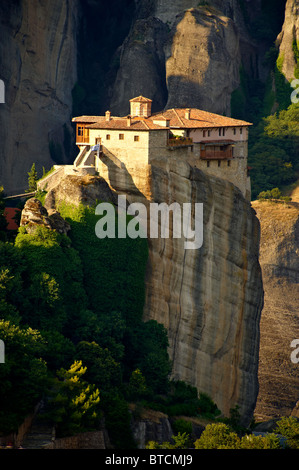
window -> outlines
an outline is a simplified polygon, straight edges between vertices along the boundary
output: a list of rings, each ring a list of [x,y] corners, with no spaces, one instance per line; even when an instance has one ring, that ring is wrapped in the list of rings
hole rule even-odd
[[[221,128],[219,128],[219,136],[221,136]]]
[[[207,161],[207,167],[210,167],[210,161]]]
[[[236,135],[236,128],[234,128],[233,131],[234,131],[234,135]]]
[[[243,128],[241,126],[240,131],[241,136],[243,132]]]
[[[230,167],[231,161],[229,159],[227,162],[227,166]]]
[[[119,134],[119,140],[124,140],[124,134]]]
[[[222,166],[221,165],[221,161],[219,159],[218,161],[218,167]]]
[[[82,126],[78,126],[78,136],[83,136],[84,134],[84,127]]]
[[[107,134],[106,136],[106,140],[110,140],[110,134]]]
[[[135,134],[134,138],[134,142],[139,142],[139,136],[138,135],[136,136]]]
[[[206,131],[204,129],[203,133],[203,137],[206,137]]]
[[[212,131],[208,130],[208,137],[210,137],[211,132]]]

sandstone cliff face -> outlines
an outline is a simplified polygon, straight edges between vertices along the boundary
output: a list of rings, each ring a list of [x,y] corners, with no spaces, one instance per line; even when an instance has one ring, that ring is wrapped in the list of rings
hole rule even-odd
[[[149,238],[149,258],[146,276],[146,297],[144,311],[144,320],[154,319],[164,324],[168,331],[170,357],[173,363],[173,379],[183,380],[197,387],[199,391],[209,394],[223,413],[228,416],[230,409],[239,405],[244,424],[248,424],[253,414],[258,388],[257,376],[259,341],[259,322],[263,299],[262,281],[258,257],[259,235],[259,223],[250,205],[235,186],[228,182],[207,175],[184,162],[174,159],[160,159],[143,171],[132,169],[130,174],[124,169],[119,168],[114,172],[110,169],[107,182],[116,193],[126,194],[128,202],[142,202],[147,205],[153,201],[170,203],[203,203],[203,246],[199,249],[185,250],[185,238]],[[65,179],[49,193],[46,200],[47,208],[64,196]],[[100,199],[98,195],[90,189],[89,193]],[[54,191],[55,199],[50,197]]]
[[[299,315],[298,311],[299,297],[298,283],[299,279],[299,203],[293,203],[288,205],[254,202],[253,206],[260,221],[261,227],[260,261],[262,270],[265,299],[264,306],[261,317],[260,331],[261,337],[259,376],[260,389],[255,414],[257,419],[265,420],[277,417],[290,415],[293,411],[299,398],[299,365],[291,362],[291,342],[299,337]]]
[[[147,292],[144,314],[145,319],[153,318],[167,326],[170,345],[170,356],[173,362],[173,377],[191,383],[201,391],[209,394],[222,412],[229,416],[229,409],[239,405],[243,421],[248,423],[253,412],[258,389],[257,376],[259,340],[259,321],[263,298],[262,282],[258,258],[259,224],[249,204],[232,184],[216,178],[208,177],[198,170],[176,162],[166,162],[159,167],[152,167],[152,183],[154,200],[158,202],[202,202],[204,215],[203,246],[198,250],[184,250],[182,239],[149,239],[150,253],[146,282]]]
[[[78,12],[78,1],[74,0],[33,2],[29,0],[20,0],[9,2],[0,2],[1,34],[0,54],[1,58],[0,75],[5,84],[5,104],[0,105],[0,137],[1,141],[0,158],[0,179],[7,192],[25,189],[28,177],[27,173],[35,161],[39,172],[43,164],[48,170],[53,163],[52,158],[54,154],[64,162],[67,157],[64,146],[70,144],[71,132],[70,123],[72,104],[71,92],[77,76],[76,49],[76,35]],[[52,155],[49,153],[52,144]]]
[[[298,57],[296,58],[294,51],[294,45],[296,45],[298,52],[299,46],[299,5],[297,0],[287,0],[285,14],[285,19],[282,30],[277,39],[277,43],[279,46],[279,55],[283,58],[283,62],[282,71],[288,81],[291,81],[295,76],[295,69],[297,65]]]
[[[173,2],[154,2],[152,9],[146,8],[143,1],[139,7],[139,16],[134,23],[130,34],[122,47],[120,59],[120,66],[112,94],[111,109],[121,113],[128,113],[128,102],[131,97],[140,94],[153,98],[154,108],[192,106],[215,112],[230,114],[230,93],[239,86],[239,69],[241,60],[238,30],[233,20],[225,14],[235,15],[241,20],[241,13],[235,1],[229,8],[229,2],[214,2],[218,8],[205,8],[196,1],[177,0]]]

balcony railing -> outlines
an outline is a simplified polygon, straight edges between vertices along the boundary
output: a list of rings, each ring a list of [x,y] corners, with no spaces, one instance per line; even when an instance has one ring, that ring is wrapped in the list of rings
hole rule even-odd
[[[232,150],[231,148],[226,150],[220,151],[215,151],[211,149],[207,150],[201,150],[200,153],[200,158],[203,159],[213,159],[218,160],[227,159],[231,159],[232,157]]]
[[[83,143],[89,144],[89,136],[81,136],[77,135],[76,138],[76,143],[85,144]]]
[[[189,146],[193,144],[193,139],[189,138],[170,138],[167,145],[171,147],[186,146],[190,145]]]

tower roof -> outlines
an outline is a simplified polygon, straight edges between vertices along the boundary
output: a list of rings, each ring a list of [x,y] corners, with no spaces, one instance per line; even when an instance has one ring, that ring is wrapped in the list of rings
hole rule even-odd
[[[132,102],[140,102],[147,103],[152,102],[152,100],[144,97],[141,95],[139,96],[134,98],[129,101]]]

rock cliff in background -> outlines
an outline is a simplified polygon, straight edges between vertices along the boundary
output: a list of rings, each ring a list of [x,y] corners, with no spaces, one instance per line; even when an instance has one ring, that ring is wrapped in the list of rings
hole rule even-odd
[[[79,10],[77,0],[33,2],[29,0],[15,0],[0,3],[1,33],[0,56],[0,76],[5,84],[5,104],[0,105],[0,138],[1,142],[0,159],[0,179],[6,191],[15,193],[19,190],[23,191],[27,182],[27,173],[35,161],[40,174],[42,165],[49,169],[54,162],[53,157],[59,163],[65,162],[69,156],[72,139],[70,121],[72,110],[72,91],[77,75],[77,56],[76,35]]]
[[[298,71],[296,75],[295,73],[299,56],[299,5],[297,0],[287,0],[285,14],[285,19],[282,30],[277,39],[277,43],[279,46],[279,55],[283,60],[282,71],[287,80],[291,81],[294,77],[299,78]]]
[[[74,141],[70,121],[72,110],[77,114],[102,114],[109,108],[115,114],[128,114],[128,100],[141,94],[153,99],[153,112],[168,107],[186,106],[203,108],[212,112],[230,114],[231,93],[238,88],[240,81],[240,65],[250,78],[266,80],[270,70],[265,65],[265,54],[280,31],[283,20],[285,0],[262,1],[214,0],[205,1],[191,0],[122,0],[73,0],[33,2],[24,0],[0,3],[0,15],[2,23],[2,38],[0,48],[0,77],[6,84],[6,105],[0,104],[1,127],[0,180],[8,193],[24,190],[27,184],[27,173],[34,161],[40,173],[43,165],[47,170],[55,163],[66,163],[75,158]],[[285,26],[279,40],[287,69],[294,69],[294,44],[291,39],[298,36],[296,1],[288,0]]]
[[[154,109],[189,106],[201,108],[213,112],[230,114],[230,98],[232,91],[238,87],[241,58],[239,43],[239,34],[234,21],[223,13],[230,2],[224,2],[220,8],[199,6],[199,2],[194,0],[185,1],[177,0],[173,2],[154,2],[151,10],[145,7],[144,2],[140,2],[138,14],[128,37],[122,46],[120,58],[120,65],[113,90],[111,102],[111,109],[124,114],[128,112],[128,102],[131,97],[141,94],[152,97]],[[229,13],[235,12],[236,16],[241,17],[241,13],[235,1],[230,8]]]
[[[166,326],[168,332],[170,357],[173,363],[173,379],[183,380],[211,396],[220,410],[228,416],[231,408],[239,405],[244,424],[249,423],[253,413],[258,391],[259,320],[263,301],[263,290],[258,256],[259,238],[259,223],[250,205],[235,186],[228,182],[206,174],[173,157],[171,161],[160,159],[142,171],[131,169],[130,175],[123,167],[114,172],[110,169],[108,183],[116,193],[126,194],[128,202],[142,202],[147,205],[151,202],[180,203],[203,203],[203,246],[199,249],[184,250],[185,238],[149,238],[149,259],[146,276],[146,297],[144,311],[144,320],[154,319]],[[48,210],[55,202],[64,198],[65,179],[48,193],[45,204]],[[89,192],[95,199],[103,199],[97,192],[99,176],[89,181]]]
[[[260,388],[255,415],[258,420],[265,420],[277,417],[290,415],[295,407],[299,397],[298,366],[291,361],[291,342],[299,337],[299,315],[298,311],[299,297],[299,203],[279,204],[263,202],[254,202],[253,206],[260,221],[261,227],[260,261],[262,270],[265,300],[260,327],[261,339],[259,373]]]

